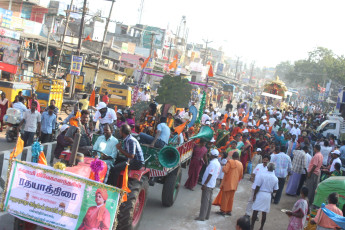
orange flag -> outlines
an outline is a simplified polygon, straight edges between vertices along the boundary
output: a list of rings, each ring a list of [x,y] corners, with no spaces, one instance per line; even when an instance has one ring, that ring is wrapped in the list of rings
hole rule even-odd
[[[186,122],[176,127],[174,131],[178,133],[178,135],[181,134],[185,127],[187,123],[187,120]]]
[[[22,137],[18,136],[18,139],[15,147],[12,152],[10,156],[10,159],[17,157],[18,155],[22,153],[24,146],[24,141],[20,138]]]
[[[211,64],[208,72],[208,76],[211,77],[215,76],[213,74],[213,68]]]
[[[91,94],[89,102],[89,106],[95,106],[95,89],[94,89]]]
[[[169,65],[169,70],[172,69],[176,69],[177,67],[177,62],[178,56],[176,55],[175,54],[174,59]]]
[[[143,68],[141,69],[144,69],[149,61],[151,57],[151,54],[144,62],[141,67]]]
[[[213,230],[216,230],[216,226],[215,225]]]
[[[90,36],[89,34],[84,40],[85,41],[92,41],[91,37]]]
[[[271,134],[273,126],[270,126],[269,129],[269,133]]]
[[[257,127],[259,127],[260,123],[260,118],[256,124]]]
[[[226,123],[227,117],[228,119],[228,114],[226,112],[224,115],[224,119],[223,119],[222,123]]]
[[[47,165],[47,161],[45,155],[43,151],[41,151],[39,156],[38,163],[40,164]]]
[[[126,164],[126,166],[123,176],[122,189],[126,192],[128,192],[124,194],[122,198],[122,202],[126,202],[127,200],[127,193],[130,193],[131,191],[128,187],[128,164]]]
[[[242,122],[247,123],[248,122],[249,114],[248,112],[247,114],[242,120]]]

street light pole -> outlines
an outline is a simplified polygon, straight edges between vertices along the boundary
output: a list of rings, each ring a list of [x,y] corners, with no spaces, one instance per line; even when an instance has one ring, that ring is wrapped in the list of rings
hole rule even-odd
[[[67,13],[66,22],[63,35],[60,47],[59,55],[58,56],[58,60],[56,66],[54,77],[56,79],[59,69],[59,64],[61,60],[61,56],[62,54],[65,41],[65,39],[67,32],[68,25],[70,17],[70,13],[73,3],[74,0],[71,0],[70,7],[71,8],[67,9]]]
[[[109,24],[113,8],[113,6],[115,2],[115,0],[112,0],[111,6],[110,10],[109,15],[106,21],[105,29],[104,33],[101,47],[100,56],[98,60],[97,65],[93,82],[92,88],[94,91],[96,83],[99,71],[103,51],[106,37]]]

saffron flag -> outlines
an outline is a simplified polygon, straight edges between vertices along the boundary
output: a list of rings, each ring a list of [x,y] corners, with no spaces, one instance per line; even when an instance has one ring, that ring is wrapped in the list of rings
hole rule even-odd
[[[144,62],[141,67],[143,68],[141,69],[144,69],[149,61],[151,57],[151,54]]]
[[[43,151],[41,151],[39,155],[38,163],[40,164],[47,165],[47,161],[45,155]]]
[[[227,117],[228,119],[228,114],[226,112],[224,115],[224,119],[223,119],[222,123],[226,123]]]
[[[15,147],[12,152],[10,156],[10,159],[17,157],[18,155],[22,153],[24,146],[24,142],[20,136],[18,136],[18,139]]]
[[[174,131],[178,133],[178,135],[181,134],[185,127],[187,123],[187,120],[186,122],[176,127]]]
[[[176,69],[177,67],[177,60],[178,58],[176,54],[174,58],[174,59],[169,65],[169,70],[172,69]]]
[[[214,76],[213,73],[213,68],[211,63],[208,73],[209,78],[210,77],[213,77]]]
[[[260,123],[260,118],[256,124],[257,127],[259,127]]]
[[[123,176],[122,188],[126,193],[125,192],[122,198],[122,202],[126,202],[127,200],[127,193],[130,193],[131,191],[128,187],[128,164],[126,164],[126,166]]]
[[[242,120],[242,122],[247,123],[249,118],[249,113],[247,113],[247,114]]]
[[[269,133],[271,134],[273,126],[270,126],[269,129]]]
[[[92,41],[91,37],[90,36],[89,34],[84,40],[85,41]]]
[[[91,94],[89,102],[89,106],[95,106],[95,89],[94,89]]]

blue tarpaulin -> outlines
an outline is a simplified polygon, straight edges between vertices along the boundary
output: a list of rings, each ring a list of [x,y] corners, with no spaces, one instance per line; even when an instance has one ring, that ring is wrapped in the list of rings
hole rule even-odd
[[[323,203],[321,207],[323,212],[333,221],[340,227],[343,229],[345,229],[345,217],[339,215],[331,211],[326,208],[325,209],[325,204]]]

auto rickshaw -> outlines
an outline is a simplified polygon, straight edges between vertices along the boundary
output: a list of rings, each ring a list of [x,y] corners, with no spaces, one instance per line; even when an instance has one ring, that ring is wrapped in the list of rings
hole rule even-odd
[[[84,79],[84,75],[79,75],[81,76],[75,76],[74,81],[75,79],[75,85],[74,83],[75,88],[75,92],[84,92],[85,90]],[[67,74],[66,77],[67,86],[66,88],[67,92],[70,88],[71,82],[71,74]]]
[[[22,91],[24,97],[31,97],[31,92],[32,88],[30,84],[19,82],[0,81],[0,91],[4,92],[6,95],[6,97],[9,101],[9,106],[11,106],[12,102],[13,102],[20,91]]]
[[[120,82],[107,79],[104,79],[100,89],[99,94],[102,95],[106,92],[110,93],[109,94],[109,105],[112,106],[121,106],[125,107],[127,106],[131,106],[131,89],[128,85],[124,85]]]
[[[42,110],[49,106],[50,101],[53,99],[57,102],[55,106],[60,110],[61,110],[61,106],[63,101],[64,83],[62,79],[54,79],[40,78],[34,77],[36,78],[31,78],[32,85],[37,94],[37,98],[39,102],[42,109]]]
[[[329,178],[325,180],[320,183],[319,184],[316,190],[316,191],[313,204],[309,218],[309,220],[305,229],[308,230],[314,230],[316,229],[316,225],[311,225],[310,220],[316,216],[317,212],[317,210],[321,207],[322,203],[328,204],[326,203],[329,201],[327,201],[329,194],[335,192],[339,194],[338,207],[339,209],[344,210],[345,206],[345,176],[335,176]]]

